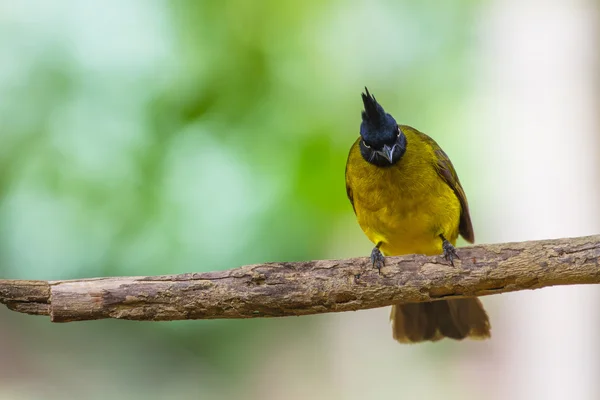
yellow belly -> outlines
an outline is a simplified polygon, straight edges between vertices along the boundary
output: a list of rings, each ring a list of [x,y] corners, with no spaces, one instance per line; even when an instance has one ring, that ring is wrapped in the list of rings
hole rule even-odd
[[[383,205],[379,208],[371,208],[361,207],[360,200],[356,206],[358,222],[369,239],[375,244],[381,243],[380,250],[386,255],[391,256],[414,253],[432,255],[442,253],[442,241],[439,235],[442,235],[454,244],[458,235],[458,228],[459,214],[453,213],[453,209],[460,209],[460,204],[454,195],[446,198],[448,207],[440,207],[441,203],[440,198],[427,200],[427,196],[422,196],[420,201],[395,201],[392,206]]]

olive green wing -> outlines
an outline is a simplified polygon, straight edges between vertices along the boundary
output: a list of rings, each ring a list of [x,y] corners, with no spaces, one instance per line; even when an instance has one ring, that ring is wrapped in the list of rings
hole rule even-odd
[[[353,196],[352,190],[348,184],[346,182],[346,189],[347,195],[353,208],[355,214],[356,214],[356,210],[354,205]]]
[[[347,160],[345,171],[345,175],[346,189],[347,196],[353,208],[354,213],[356,214],[356,210],[355,208],[352,189],[349,183],[348,174],[348,168],[350,161],[352,151],[355,151],[355,149],[358,144],[359,138],[353,145],[350,150]]]
[[[425,141],[432,147],[437,161],[436,165],[437,171],[440,176],[449,186],[455,193],[461,205],[461,213],[459,225],[459,233],[464,239],[470,243],[474,243],[474,232],[470,216],[466,195],[461,185],[457,174],[448,156],[434,140],[428,136],[420,132],[418,132],[423,139]]]

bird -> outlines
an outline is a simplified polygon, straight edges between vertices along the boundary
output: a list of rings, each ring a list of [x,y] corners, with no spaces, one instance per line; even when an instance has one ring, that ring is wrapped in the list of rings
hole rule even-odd
[[[361,113],[360,135],[350,148],[345,171],[346,191],[359,225],[370,241],[375,245],[370,256],[371,263],[380,273],[385,264],[385,257],[409,254],[442,255],[451,265],[459,257],[455,247],[459,234],[468,242],[473,243],[475,238],[466,196],[455,170],[448,156],[431,137],[407,125],[400,125],[377,101],[365,86],[365,93],[361,94],[364,108]],[[479,298],[461,298],[428,302],[393,305],[390,316],[393,338],[400,343],[434,342],[446,338],[461,340],[466,338],[483,339],[491,337],[489,318]]]

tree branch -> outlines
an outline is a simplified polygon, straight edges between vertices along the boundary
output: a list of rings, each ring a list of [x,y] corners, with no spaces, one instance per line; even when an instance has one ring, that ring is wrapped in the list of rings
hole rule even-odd
[[[100,278],[58,281],[0,280],[0,302],[17,312],[50,316],[53,322],[79,321],[106,318],[161,321],[165,320],[272,317],[314,314],[376,308],[399,303],[420,302],[459,297],[480,296],[559,285],[600,283],[600,235],[576,238],[474,246],[457,249],[460,257],[453,267],[439,256],[410,255],[399,257],[388,257],[380,275],[371,267],[368,258],[272,263],[245,266],[227,271],[160,276]]]

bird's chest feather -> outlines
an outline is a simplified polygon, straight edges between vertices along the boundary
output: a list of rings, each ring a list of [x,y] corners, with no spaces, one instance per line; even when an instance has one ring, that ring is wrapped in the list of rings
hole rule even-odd
[[[422,160],[406,158],[395,165],[387,168],[382,168],[362,163],[364,169],[352,183],[358,222],[371,241],[375,243],[382,242],[381,250],[387,255],[397,255],[410,253],[439,254],[442,250],[439,235],[443,234],[451,243],[456,241],[460,216],[460,204],[452,189],[440,178],[432,164]]]

